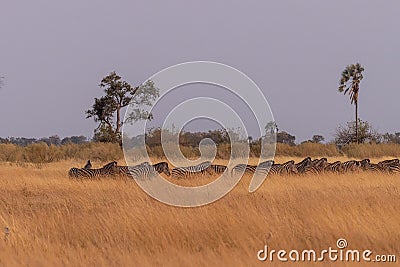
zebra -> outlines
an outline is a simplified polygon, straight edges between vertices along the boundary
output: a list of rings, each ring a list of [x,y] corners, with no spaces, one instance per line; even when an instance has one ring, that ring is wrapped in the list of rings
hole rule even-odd
[[[296,164],[295,165],[298,172],[299,173],[304,173],[306,167],[310,165],[311,163],[312,162],[310,157],[308,157],[304,159],[300,162]]]
[[[340,161],[336,161],[336,162],[326,164],[328,165],[324,167],[323,171],[325,172],[342,173],[343,171],[343,167],[341,162]]]
[[[368,169],[367,169],[368,171],[377,172],[385,172],[389,170],[384,166],[378,163],[379,164],[371,163],[369,164],[368,165]]]
[[[360,161],[358,161],[358,164],[361,170],[365,171],[369,169],[370,161],[370,159],[364,159]]]
[[[358,161],[354,160],[352,160],[344,162],[340,165],[342,165],[342,172],[354,172],[358,170],[359,165]]]
[[[396,172],[400,172],[400,166],[399,159],[393,159],[391,160],[387,160],[379,162],[378,165],[382,167],[382,169],[386,171],[387,172],[391,173]]]
[[[210,168],[212,174],[220,174],[224,173],[227,169],[227,166],[221,165],[211,165]]]
[[[257,167],[256,165],[238,164],[231,170],[231,176],[235,176],[238,173],[253,173],[255,172]]]
[[[116,166],[116,174],[122,176],[128,176],[130,175],[129,170],[129,168],[132,168],[144,166],[149,166],[151,165],[147,162],[144,162],[138,165],[132,166]]]
[[[199,174],[205,174],[206,172],[211,175],[211,163],[210,161],[206,161],[197,165],[184,167],[177,167],[172,170],[172,177],[177,178],[186,178]]]
[[[398,164],[400,163],[399,159],[392,159],[390,160],[385,160],[378,163],[385,165],[386,164]]]
[[[308,174],[312,174],[319,175],[324,172],[325,167],[328,165],[327,158],[322,158],[320,159],[316,159],[312,161],[310,165],[306,166],[303,173]]]
[[[91,161],[89,159],[86,164],[83,168],[86,169],[91,169],[92,167]]]
[[[293,160],[291,160],[282,164],[272,164],[271,168],[269,170],[269,174],[274,175],[286,175],[297,174],[298,172],[295,164]]]
[[[88,178],[90,179],[95,178],[99,179],[99,177],[103,176],[112,175],[116,173],[116,168],[117,164],[116,160],[105,165],[101,168],[97,169],[71,168],[68,173],[69,177],[72,178]]]
[[[281,175],[285,174],[289,175],[293,174],[297,174],[298,172],[296,166],[294,162],[294,160],[292,160],[285,163],[281,164],[280,171],[279,171]]]
[[[272,160],[266,160],[268,161],[261,162],[257,167],[256,171],[259,173],[261,173],[266,175],[271,171],[273,164],[274,166],[274,161]]]
[[[157,175],[157,173],[164,173],[170,177],[170,173],[169,169],[168,164],[167,162],[162,162],[152,165],[146,164],[142,164],[131,167],[128,167],[128,175],[132,176],[134,178],[140,178],[142,179],[151,178]]]
[[[233,176],[237,174],[238,173],[255,173],[256,171],[259,172],[263,173],[266,175],[274,163],[274,161],[270,160],[262,162],[257,166],[258,165],[253,165],[239,164],[234,167],[231,172],[231,176]]]

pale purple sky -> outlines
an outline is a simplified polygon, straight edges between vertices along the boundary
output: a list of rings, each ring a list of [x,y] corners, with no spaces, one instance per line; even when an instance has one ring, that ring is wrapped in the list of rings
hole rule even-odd
[[[102,95],[98,85],[102,77],[114,70],[135,86],[165,67],[186,61],[207,60],[228,64],[244,72],[257,83],[268,99],[279,128],[295,135],[298,141],[308,139],[314,134],[321,134],[330,139],[338,125],[354,119],[354,107],[350,105],[348,97],[338,94],[337,89],[340,73],[346,65],[357,62],[363,64],[366,70],[361,86],[359,102],[360,117],[370,122],[381,132],[400,131],[399,115],[400,79],[398,67],[400,63],[400,1],[394,1],[294,1],[173,1],[111,1],[54,1],[50,0],[24,1],[2,0],[0,12],[0,76],[5,76],[5,83],[0,91],[0,136],[42,137],[57,134],[61,136],[79,135],[92,136],[95,125],[93,121],[85,118],[84,111],[92,105],[93,98]]]

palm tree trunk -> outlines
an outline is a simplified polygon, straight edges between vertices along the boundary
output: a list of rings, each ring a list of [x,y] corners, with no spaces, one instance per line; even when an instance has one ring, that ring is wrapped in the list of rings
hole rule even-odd
[[[355,104],[355,110],[356,126],[356,141],[357,145],[359,143],[358,132],[358,101],[356,101]]]

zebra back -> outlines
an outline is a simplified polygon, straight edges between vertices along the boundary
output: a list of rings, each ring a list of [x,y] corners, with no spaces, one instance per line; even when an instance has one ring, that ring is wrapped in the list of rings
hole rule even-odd
[[[343,167],[340,161],[337,161],[333,163],[329,163],[326,167],[325,165],[324,170],[326,172],[338,173],[342,173],[343,171]]]
[[[210,161],[206,161],[197,165],[184,167],[177,167],[172,170],[172,176],[176,178],[187,178],[195,175],[202,174],[202,175],[206,173],[211,174],[211,163]]]
[[[312,162],[310,157],[308,157],[304,159],[300,162],[296,164],[295,165],[298,172],[299,173],[304,173],[306,167],[310,165],[311,163]]]
[[[243,173],[241,174],[248,173],[254,173],[257,167],[258,166],[243,164],[238,164],[233,168],[232,168],[231,172],[231,176],[234,176],[238,174],[239,173]]]
[[[359,166],[358,161],[352,160],[348,161],[347,161],[343,163],[342,164],[343,172],[352,172],[357,171]]]
[[[116,174],[122,176],[128,176],[130,175],[129,170],[130,166],[116,166]],[[134,166],[132,167],[136,167],[148,165],[150,164],[148,162],[144,162],[142,163]]]
[[[80,168],[82,169],[74,168],[70,169],[69,174],[71,178],[90,178],[88,179],[98,178],[102,176],[114,175],[116,172],[116,168],[117,164],[116,160],[105,165],[101,168],[97,169],[88,169]]]
[[[210,169],[212,174],[220,174],[224,173],[227,169],[227,166],[221,165],[210,165]]]
[[[297,169],[293,160],[291,160],[282,164],[281,165],[278,172],[282,175],[289,175],[296,174],[298,173]]]
[[[381,168],[387,172],[391,173],[395,172],[399,172],[400,170],[400,164],[398,159],[393,159],[391,160],[386,160],[378,163],[379,166],[381,166]]]

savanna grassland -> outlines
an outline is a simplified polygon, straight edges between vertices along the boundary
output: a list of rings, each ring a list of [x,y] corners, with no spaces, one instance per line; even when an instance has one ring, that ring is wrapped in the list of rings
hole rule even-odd
[[[177,208],[160,203],[144,193],[134,181],[119,179],[106,179],[80,182],[71,180],[66,175],[70,167],[83,165],[81,161],[66,160],[42,165],[31,164],[0,163],[0,266],[170,266],[225,266],[292,265],[291,263],[263,262],[257,261],[257,252],[267,244],[270,249],[309,249],[320,250],[335,247],[337,239],[346,238],[349,249],[370,249],[375,254],[396,254],[398,264],[400,257],[400,175],[389,175],[365,173],[340,175],[269,177],[255,193],[248,193],[249,177],[245,176],[229,194],[212,204],[197,208]],[[3,233],[4,227],[9,227],[10,233],[6,239]],[[290,158],[280,156],[276,161],[283,162]],[[335,157],[328,160],[333,161],[347,159]],[[350,263],[337,263],[342,266],[355,265]],[[97,167],[104,162],[93,162]],[[333,264],[327,260],[322,265]],[[213,178],[201,177],[207,181]],[[301,266],[311,265],[303,262]],[[366,263],[357,263],[362,267]],[[297,162],[302,158],[294,158]],[[394,265],[386,262],[386,266]]]

